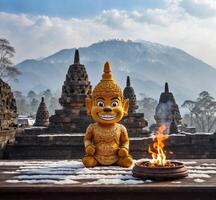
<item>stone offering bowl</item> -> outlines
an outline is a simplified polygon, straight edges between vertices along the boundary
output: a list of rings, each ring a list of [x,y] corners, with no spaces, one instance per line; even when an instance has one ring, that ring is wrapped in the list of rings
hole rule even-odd
[[[186,168],[183,163],[174,161],[170,161],[169,164],[170,165],[163,166],[159,166],[153,167],[149,165],[151,163],[148,161],[137,161],[135,164],[135,165],[132,170],[133,176],[144,180],[148,179],[155,180],[169,180],[181,178],[188,176],[188,173]]]

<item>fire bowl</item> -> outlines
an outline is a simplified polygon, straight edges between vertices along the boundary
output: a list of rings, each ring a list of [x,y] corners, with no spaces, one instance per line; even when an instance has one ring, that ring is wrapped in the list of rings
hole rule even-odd
[[[188,174],[187,170],[183,163],[174,161],[170,161],[169,164],[170,165],[163,166],[159,166],[153,167],[149,165],[151,163],[148,161],[137,161],[134,166],[132,172],[134,177],[140,178],[144,180],[148,179],[155,180],[170,180],[182,178],[186,177]]]

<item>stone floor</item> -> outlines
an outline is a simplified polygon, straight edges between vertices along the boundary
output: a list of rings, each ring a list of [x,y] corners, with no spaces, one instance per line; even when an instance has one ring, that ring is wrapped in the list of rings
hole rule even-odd
[[[183,160],[189,171],[189,176],[186,178],[177,180],[160,182],[148,180],[143,181],[139,179],[134,178],[130,169],[121,168],[117,166],[88,168],[85,168],[79,160],[30,160],[26,161],[16,160],[2,160],[0,163],[0,199],[53,199],[79,199],[89,199],[89,194],[92,199],[131,199],[137,197],[134,199],[160,199],[169,198],[169,200],[174,199],[180,199],[184,198],[189,199],[216,199],[216,160]]]

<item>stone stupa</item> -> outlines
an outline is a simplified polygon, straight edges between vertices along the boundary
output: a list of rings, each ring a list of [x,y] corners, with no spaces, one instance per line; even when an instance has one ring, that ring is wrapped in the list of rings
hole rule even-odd
[[[0,158],[3,158],[4,156],[4,148],[5,150],[7,144],[13,142],[15,139],[15,135],[18,128],[17,123],[17,111],[16,102],[12,92],[10,86],[6,83],[0,78]]]
[[[157,127],[163,124],[167,126],[167,131],[168,129],[169,133],[173,132],[170,130],[176,129],[177,126],[181,124],[181,117],[178,105],[176,103],[175,99],[173,95],[169,90],[168,83],[165,83],[165,88],[164,92],[161,93],[158,105],[157,105],[155,113],[155,117],[154,115],[157,125]],[[175,134],[177,131],[178,130],[175,130]],[[170,126],[171,124],[171,128]]]
[[[36,114],[36,119],[34,125],[35,126],[40,126],[47,127],[49,124],[49,113],[46,105],[44,101],[44,97],[42,97]]]
[[[12,92],[10,86],[1,79],[0,80],[0,132],[8,131],[13,130],[16,126],[17,111],[16,102]]]
[[[79,51],[76,49],[74,57],[74,64],[70,65],[67,73],[66,78],[62,87],[62,93],[59,102],[63,108],[60,110],[56,110],[54,115],[49,118],[50,123],[48,129],[49,131],[60,132],[60,133],[65,132],[84,132],[91,121],[91,119],[87,116],[86,112],[85,103],[85,98],[90,95],[91,95],[92,87],[88,79],[88,75],[84,65],[80,63]]]
[[[129,105],[128,116],[127,116],[122,119],[122,123],[126,126],[128,133],[130,137],[136,137],[143,136],[146,134],[143,129],[144,127],[148,126],[148,122],[146,121],[144,117],[144,113],[137,113],[136,111],[138,108],[135,91],[134,90],[130,83],[130,78],[131,77],[127,76],[126,86],[123,92],[124,92],[124,97],[127,99],[129,99]]]

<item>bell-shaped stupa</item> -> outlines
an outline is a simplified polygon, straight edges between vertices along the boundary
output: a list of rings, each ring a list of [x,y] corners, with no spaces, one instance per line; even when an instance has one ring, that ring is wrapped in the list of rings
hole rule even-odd
[[[136,99],[136,95],[134,90],[130,83],[130,77],[128,76],[127,75],[126,86],[123,93],[124,93],[124,98],[129,99],[129,110],[128,114],[124,119],[123,117],[122,122],[126,127],[128,131],[129,136],[132,137],[140,137],[146,135],[145,131],[142,129],[148,125],[148,123],[145,119],[144,117],[144,113],[139,113],[135,111],[139,108],[138,107]]]
[[[178,105],[176,103],[175,99],[173,95],[169,90],[168,83],[165,83],[165,88],[164,92],[161,93],[158,105],[157,105],[155,113],[155,116],[154,116],[158,127],[159,126],[162,124],[166,125],[167,126],[167,130],[170,130],[170,126],[172,122],[172,128],[175,122],[176,126],[181,124],[181,117]]]
[[[44,127],[48,126],[49,122],[49,114],[46,104],[44,100],[44,97],[42,97],[36,114],[36,119],[34,125],[35,126],[44,126]]]
[[[92,88],[84,65],[80,63],[79,51],[75,49],[74,62],[69,68],[67,73],[66,78],[62,87],[62,93],[59,101],[63,108],[60,110],[56,110],[54,115],[50,117],[50,121],[49,130],[57,132],[85,132],[86,128],[90,122],[90,118],[86,116],[85,99],[91,92]]]

